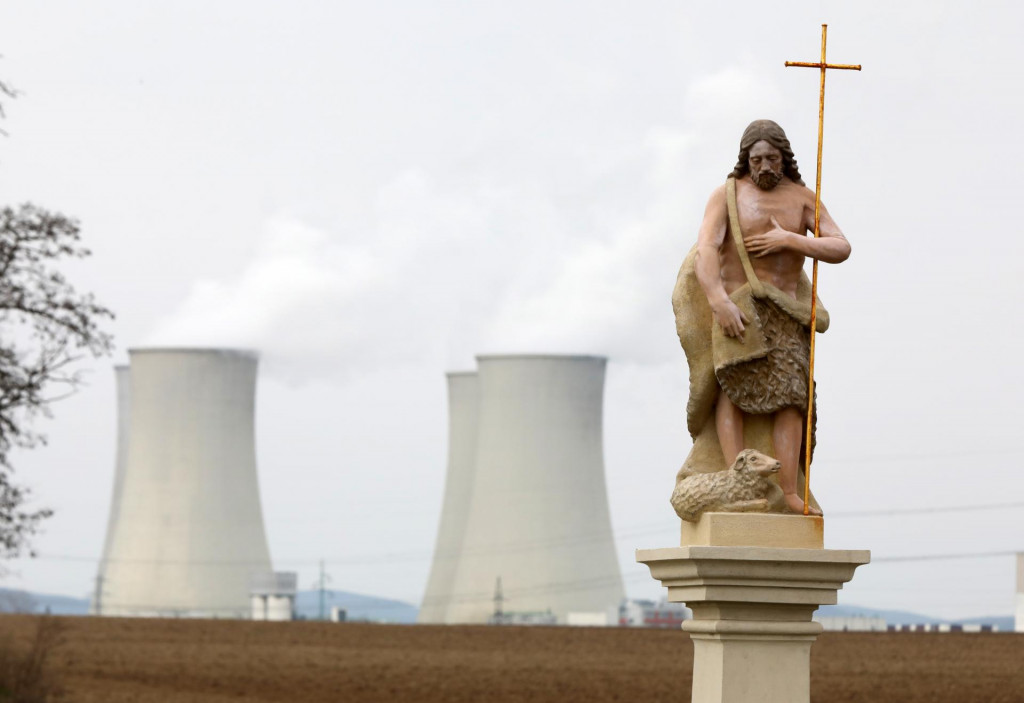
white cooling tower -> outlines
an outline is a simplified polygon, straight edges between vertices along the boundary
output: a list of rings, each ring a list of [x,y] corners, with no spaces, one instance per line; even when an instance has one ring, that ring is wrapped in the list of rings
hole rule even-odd
[[[103,584],[102,612],[107,615],[153,615],[215,617],[249,617],[249,590],[251,575],[272,571],[260,506],[254,446],[254,413],[257,358],[253,353],[234,350],[177,349],[130,349],[130,421],[119,508],[113,520]]]
[[[117,426],[115,471],[110,509],[101,561],[98,570],[96,584],[90,608],[91,614],[103,614],[104,583],[106,579],[107,562],[117,517],[120,508],[124,471],[126,461],[130,422],[130,366],[117,364],[114,368],[115,374]]]
[[[473,480],[477,435],[478,401],[478,378],[476,372],[448,373],[449,425],[448,461],[444,496],[432,567],[418,618],[419,623],[445,623],[468,514]]]
[[[563,624],[569,611],[602,611],[621,602],[624,592],[612,534],[604,473],[602,446],[602,404],[606,360],[599,356],[478,356],[480,397],[475,472],[465,533],[446,620],[453,623],[484,623],[493,613],[495,584],[501,577],[505,613],[552,612]]]
[[[1017,553],[1016,558],[1017,574],[1016,587],[1015,632],[1024,632],[1024,553]]]

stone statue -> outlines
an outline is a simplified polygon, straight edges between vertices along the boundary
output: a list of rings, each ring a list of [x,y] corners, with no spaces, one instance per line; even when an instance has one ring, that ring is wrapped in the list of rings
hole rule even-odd
[[[726,182],[711,194],[695,245],[681,267],[673,297],[677,329],[690,369],[690,392],[687,408],[687,425],[695,444],[677,477],[677,485],[692,474],[722,471],[733,464],[743,449],[756,449],[781,461],[777,484],[782,489],[769,498],[769,511],[802,513],[802,452],[814,450],[804,446],[808,387],[811,284],[802,268],[806,257],[837,264],[847,259],[852,248],[822,205],[818,239],[813,236],[815,193],[803,184],[790,143],[781,127],[771,120],[756,120],[742,134],[738,162]],[[826,331],[830,316],[818,301],[816,330]],[[811,496],[809,513],[820,516],[821,510]]]

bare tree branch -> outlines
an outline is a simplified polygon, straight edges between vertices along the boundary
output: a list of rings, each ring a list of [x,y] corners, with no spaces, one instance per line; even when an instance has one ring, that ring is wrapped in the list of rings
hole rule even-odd
[[[13,99],[18,97],[19,93],[8,83],[0,79],[0,96],[2,96]],[[3,100],[0,100],[0,119],[5,118],[6,116]],[[0,135],[7,136],[7,132],[0,128]]]
[[[50,404],[74,392],[83,381],[74,364],[85,356],[100,356],[110,353],[113,339],[100,325],[114,317],[112,311],[97,303],[91,294],[78,293],[58,269],[65,261],[87,257],[91,253],[81,245],[78,222],[27,203],[16,208],[0,208],[0,558],[11,557],[29,549],[28,543],[41,521],[52,513],[46,509],[30,511],[23,508],[29,495],[28,490],[9,481],[13,470],[9,457],[12,449],[35,447],[45,443],[45,436],[32,429],[35,419],[50,416]]]

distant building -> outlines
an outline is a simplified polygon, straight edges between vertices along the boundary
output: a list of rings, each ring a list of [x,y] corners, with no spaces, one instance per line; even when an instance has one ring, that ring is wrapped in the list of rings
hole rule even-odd
[[[488,624],[497,625],[554,625],[558,624],[557,617],[550,611],[543,612],[508,612],[492,614],[488,620]]]
[[[886,620],[880,617],[856,616],[814,616],[814,621],[821,623],[825,631],[886,631],[888,628]]]
[[[619,608],[612,607],[602,611],[586,611],[568,612],[565,624],[569,626],[580,627],[606,627],[619,625]]]
[[[988,624],[933,623],[918,623],[916,624],[902,624],[888,625],[887,630],[891,632],[917,632],[940,633],[960,632],[971,633],[984,633],[999,632],[999,626]]]
[[[619,626],[644,627],[666,629],[679,629],[684,621],[692,617],[689,609],[679,603],[671,603],[664,599],[656,602],[649,600],[624,600],[619,609]]]
[[[289,621],[294,619],[295,605],[298,577],[296,572],[269,572],[254,575],[251,582],[250,595],[252,610],[252,619],[264,621]]]

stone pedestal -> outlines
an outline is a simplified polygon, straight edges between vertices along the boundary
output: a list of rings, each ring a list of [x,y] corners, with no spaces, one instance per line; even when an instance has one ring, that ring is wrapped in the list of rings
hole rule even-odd
[[[648,565],[653,576],[668,589],[668,601],[685,603],[693,612],[693,618],[682,625],[694,642],[693,703],[810,703],[810,647],[823,628],[812,620],[812,613],[822,604],[836,604],[838,589],[853,576],[855,568],[871,560],[867,550],[833,550],[771,546],[743,546],[712,544],[690,544],[678,547],[637,551],[637,561]],[[820,519],[797,516],[707,514],[693,528],[692,538],[708,540],[743,541],[742,533],[761,534],[760,530],[747,530],[742,518],[751,516],[760,528],[766,528],[765,518],[783,531],[790,530],[804,543],[814,543],[820,533]]]

